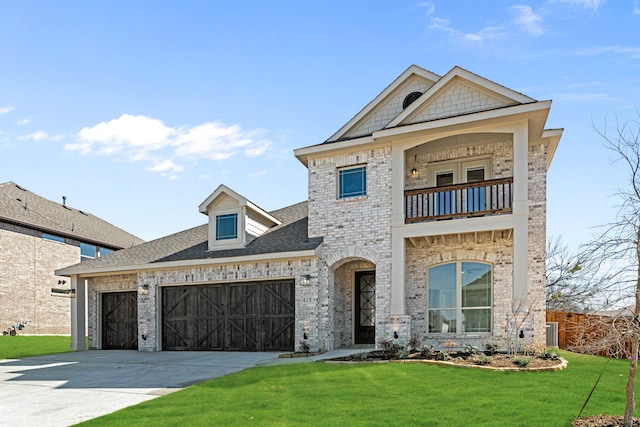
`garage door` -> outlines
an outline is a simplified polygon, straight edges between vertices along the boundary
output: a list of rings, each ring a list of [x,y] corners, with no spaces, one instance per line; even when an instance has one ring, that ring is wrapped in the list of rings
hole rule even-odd
[[[137,350],[138,346],[137,292],[128,292],[106,293],[102,294],[102,349],[120,349]]]
[[[294,280],[240,283],[171,287],[162,288],[162,309],[163,321],[162,344],[163,350],[276,351],[292,351],[294,346]]]

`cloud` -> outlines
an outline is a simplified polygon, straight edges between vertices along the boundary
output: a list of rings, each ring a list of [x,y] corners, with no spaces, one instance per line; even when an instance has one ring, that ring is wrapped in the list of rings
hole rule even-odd
[[[269,174],[268,173],[268,171],[264,170],[259,170],[257,171],[252,172],[247,175],[251,178],[255,178]]]
[[[428,2],[423,2],[418,4],[419,7],[425,8],[425,15],[428,16],[432,15],[435,11],[435,4],[432,2],[430,2],[426,1]]]
[[[598,10],[600,6],[606,1],[604,0],[555,0],[555,2],[560,3],[564,3],[578,6],[586,9],[590,9],[594,12]]]
[[[11,112],[16,108],[14,107],[0,107],[0,115],[5,114],[7,114]]]
[[[511,7],[511,10],[517,15],[514,19],[514,23],[518,26],[524,29],[526,32],[536,36],[544,33],[541,23],[542,19],[540,15],[535,13],[530,6],[524,5],[516,5]]]
[[[171,127],[159,120],[141,115],[124,114],[118,118],[81,129],[75,142],[64,145],[66,150],[78,152],[83,155],[91,154],[109,156],[132,162],[148,162],[147,170],[175,178],[178,173],[184,170],[184,161],[195,161],[202,158],[218,161],[225,160],[240,154],[250,157],[255,157],[265,154],[272,143],[264,137],[265,131],[261,129],[245,130],[239,124],[228,125],[218,122],[209,122],[194,126]]]
[[[29,124],[31,121],[30,119],[26,118],[19,120],[15,123],[19,126],[21,126]]]
[[[634,15],[639,14],[640,14],[640,6],[638,0],[634,0],[634,4],[633,13]]]
[[[574,52],[575,55],[588,56],[592,56],[610,53],[614,53],[618,54],[627,55],[631,58],[640,58],[640,47],[614,46],[604,46],[600,47],[597,47],[585,49],[581,49]]]
[[[452,27],[450,21],[442,18],[434,17],[430,20],[429,28],[440,30],[445,32],[453,39],[460,42],[467,42],[480,43],[489,40],[497,39],[502,37],[504,28],[502,27],[494,27],[490,26],[482,28],[480,31],[473,33],[464,32]]]
[[[46,141],[44,140],[58,141],[64,138],[64,135],[59,135],[49,136],[47,132],[43,131],[38,131],[19,137],[19,140]]]

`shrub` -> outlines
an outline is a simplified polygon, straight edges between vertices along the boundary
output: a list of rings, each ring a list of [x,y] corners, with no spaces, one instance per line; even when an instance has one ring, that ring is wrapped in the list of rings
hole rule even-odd
[[[399,350],[396,354],[397,358],[400,359],[408,359],[410,354],[411,353],[407,350]]]
[[[488,355],[493,355],[499,352],[499,347],[497,343],[493,342],[489,342],[485,344],[485,353]]]
[[[468,357],[475,355],[480,353],[479,349],[475,346],[471,345],[467,345],[464,347],[463,354]]]
[[[527,357],[521,357],[514,359],[514,363],[518,366],[523,368],[528,366],[528,365],[531,361],[531,359]]]
[[[300,350],[303,352],[308,353],[310,350],[310,346],[306,340],[301,340],[299,344],[300,344]]]
[[[390,352],[394,344],[391,340],[382,339],[384,340],[379,341],[378,345],[381,351],[386,352],[384,353]]]
[[[424,357],[426,357],[432,355],[434,350],[434,347],[430,345],[423,345],[420,349],[420,355]]]
[[[559,358],[558,354],[545,350],[539,357],[544,360],[559,360]]]
[[[484,355],[480,355],[475,361],[476,364],[481,365],[486,365],[490,363],[491,361],[491,360],[488,356]]]
[[[451,359],[451,357],[447,352],[443,351],[436,353],[435,359],[441,361],[447,361]]]
[[[411,351],[417,351],[417,350],[421,345],[421,341],[417,335],[413,335],[409,341],[407,345],[407,349]]]

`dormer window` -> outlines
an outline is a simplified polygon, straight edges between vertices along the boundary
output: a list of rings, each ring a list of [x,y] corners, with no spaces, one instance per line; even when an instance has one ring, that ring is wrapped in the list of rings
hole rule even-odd
[[[279,220],[248,200],[224,185],[220,185],[199,207],[199,211],[209,217],[208,237],[208,250],[213,251],[218,250],[239,249],[245,247],[255,239],[263,234],[273,227],[282,224]]]
[[[238,235],[238,216],[236,212],[232,214],[216,215],[216,240],[223,240],[236,239]]]

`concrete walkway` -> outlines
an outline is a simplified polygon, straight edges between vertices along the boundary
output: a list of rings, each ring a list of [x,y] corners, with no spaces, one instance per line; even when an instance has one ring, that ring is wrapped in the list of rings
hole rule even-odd
[[[15,360],[0,360],[0,425],[8,427],[39,426],[68,426],[164,395],[202,381],[261,365],[310,362],[361,351],[357,350],[339,350],[312,357],[280,359],[277,353],[233,352],[158,352],[152,353],[132,351],[93,351],[68,353]]]

